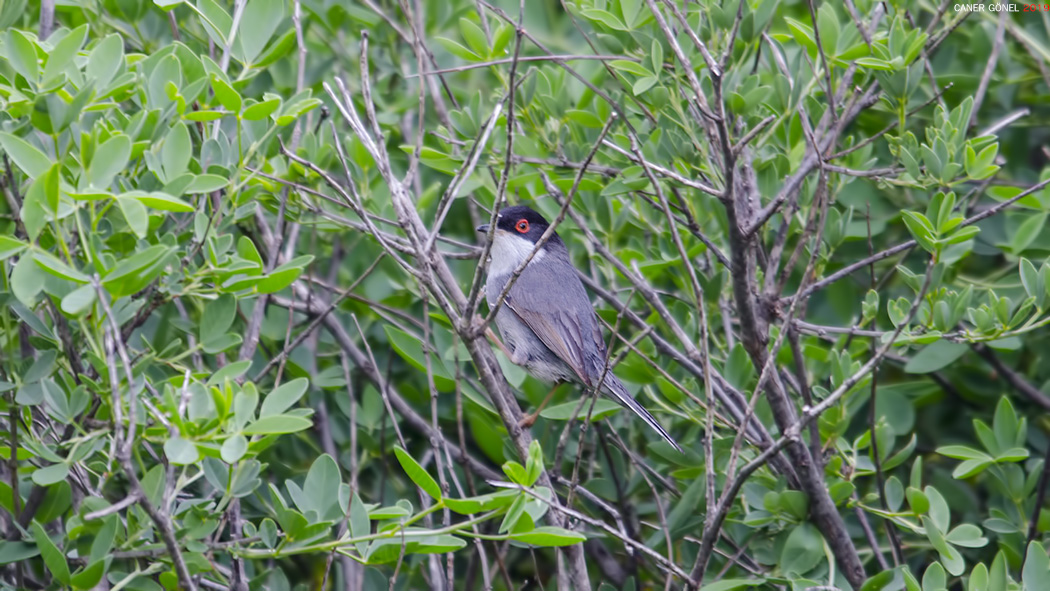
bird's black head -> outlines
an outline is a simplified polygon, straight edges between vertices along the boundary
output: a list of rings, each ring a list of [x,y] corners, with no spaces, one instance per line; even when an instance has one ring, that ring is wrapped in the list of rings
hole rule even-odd
[[[543,216],[529,207],[520,205],[507,207],[500,211],[497,218],[497,229],[525,239],[535,244],[550,225]],[[547,242],[556,244],[561,243],[560,238],[555,232]],[[488,232],[488,225],[478,226],[477,231],[482,232]]]

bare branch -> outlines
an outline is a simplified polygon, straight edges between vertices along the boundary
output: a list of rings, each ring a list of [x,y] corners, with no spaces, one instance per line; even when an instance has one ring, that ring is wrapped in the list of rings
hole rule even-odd
[[[690,578],[698,584],[702,578],[719,532],[732,504],[746,480],[775,454],[794,442],[799,442],[801,432],[809,423],[831,407],[874,369],[895,344],[896,337],[913,319],[929,287],[936,259],[931,258],[926,270],[923,286],[913,301],[906,319],[897,328],[894,335],[860,368],[822,401],[813,407],[804,408],[800,417],[784,431],[782,437],[744,466],[733,480],[724,490],[714,517],[704,531],[697,557]]]

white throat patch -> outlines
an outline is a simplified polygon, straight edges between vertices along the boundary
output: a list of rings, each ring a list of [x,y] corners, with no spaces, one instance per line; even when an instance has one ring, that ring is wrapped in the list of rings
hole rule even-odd
[[[503,230],[497,229],[494,234],[492,246],[490,251],[491,257],[489,272],[491,276],[500,276],[512,273],[529,255],[535,247],[534,243],[522,237]],[[540,261],[545,255],[545,249],[540,249],[532,259],[530,263]]]

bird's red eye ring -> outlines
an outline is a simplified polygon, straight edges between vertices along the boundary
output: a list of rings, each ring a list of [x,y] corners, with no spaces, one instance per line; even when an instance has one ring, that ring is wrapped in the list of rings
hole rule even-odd
[[[515,227],[518,232],[523,234],[528,232],[529,228],[529,222],[524,219],[520,219],[515,226]]]

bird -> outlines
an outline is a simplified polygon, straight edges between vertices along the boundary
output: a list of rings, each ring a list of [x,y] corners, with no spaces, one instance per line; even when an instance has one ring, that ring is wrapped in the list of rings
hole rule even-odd
[[[622,382],[606,367],[607,353],[596,313],[573,264],[564,241],[555,231],[538,250],[509,289],[495,316],[495,322],[504,342],[495,341],[511,361],[542,382],[552,383],[573,382],[592,389],[600,386],[602,393],[634,413],[678,451],[683,450],[654,417],[631,396]],[[528,258],[550,225],[542,215],[526,205],[504,207],[498,212],[492,238],[485,290],[485,296],[490,309],[499,304],[498,299],[517,268]],[[477,226],[476,231],[489,235],[490,225]],[[532,425],[528,418],[524,426]]]

